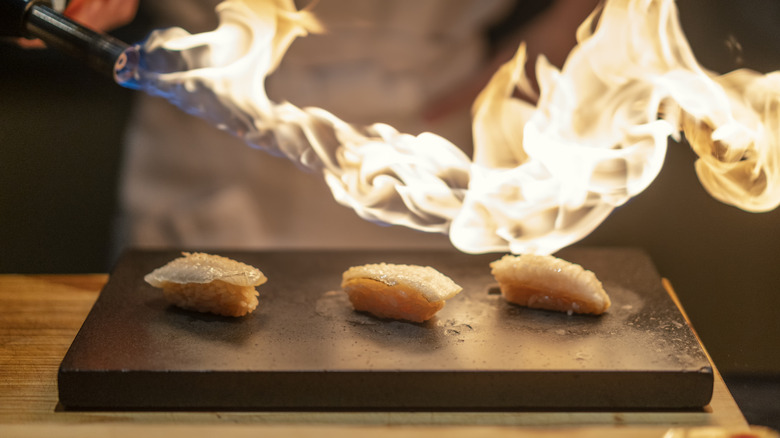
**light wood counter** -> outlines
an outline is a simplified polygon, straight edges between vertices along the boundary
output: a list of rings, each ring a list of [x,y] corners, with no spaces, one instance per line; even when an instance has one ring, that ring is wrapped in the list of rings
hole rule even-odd
[[[411,437],[447,434],[451,437],[468,436],[515,436],[520,435],[582,437],[639,436],[656,437],[687,436],[692,428],[728,436],[734,431],[750,430],[751,436],[776,436],[773,432],[760,429],[749,429],[746,421],[717,371],[712,402],[704,411],[694,412],[76,412],[64,411],[58,406],[57,371],[63,357],[108,277],[103,274],[87,275],[0,275],[0,436],[29,436],[76,437],[107,436],[118,437],[143,436],[147,437],[256,436],[261,432],[277,436],[365,436],[369,434],[376,438],[400,434]]]

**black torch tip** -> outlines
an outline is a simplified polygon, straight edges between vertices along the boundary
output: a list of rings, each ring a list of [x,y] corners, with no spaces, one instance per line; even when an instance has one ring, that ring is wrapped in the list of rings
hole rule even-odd
[[[128,45],[115,38],[88,28],[66,17],[52,8],[49,1],[31,0],[0,0],[0,12],[3,17],[0,23],[0,28],[5,29],[4,34],[15,36],[40,39],[48,46],[62,51],[85,63],[95,70],[113,77],[115,72],[115,65],[124,52],[128,49]]]

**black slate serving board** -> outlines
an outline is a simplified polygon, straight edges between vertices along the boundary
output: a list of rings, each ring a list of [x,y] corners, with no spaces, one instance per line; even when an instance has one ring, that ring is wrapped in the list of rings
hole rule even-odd
[[[584,316],[524,308],[503,301],[487,265],[499,255],[469,255],[456,252],[398,251],[222,252],[218,253],[260,268],[270,280],[260,288],[260,305],[254,313],[237,319],[187,311],[168,305],[160,291],[143,282],[144,275],[180,255],[177,251],[128,251],[120,260],[59,367],[59,400],[66,409],[373,409],[380,410],[411,409],[446,410],[455,409],[699,409],[710,401],[713,384],[713,370],[697,339],[665,289],[649,257],[642,250],[627,248],[569,248],[556,255],[595,271],[613,301],[610,310],[602,316]],[[342,272],[351,266],[379,262],[431,265],[464,287],[433,319],[421,324],[384,320],[353,311],[340,286]]]

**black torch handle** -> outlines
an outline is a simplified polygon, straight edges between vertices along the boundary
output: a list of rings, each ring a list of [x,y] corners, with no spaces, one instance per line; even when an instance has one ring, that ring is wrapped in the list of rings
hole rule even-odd
[[[36,2],[29,6],[23,20],[23,27],[26,37],[40,39],[49,46],[60,50],[78,59],[99,72],[113,76],[117,60],[128,47],[125,43],[108,35],[91,30],[69,19],[45,4]]]

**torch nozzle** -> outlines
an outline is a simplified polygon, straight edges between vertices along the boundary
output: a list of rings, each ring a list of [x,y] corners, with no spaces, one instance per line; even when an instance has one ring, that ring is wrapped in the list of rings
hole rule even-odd
[[[66,17],[49,6],[48,2],[42,1],[7,0],[12,6],[16,3],[20,6],[6,8],[21,16],[13,18],[20,26],[17,31],[24,37],[41,39],[48,46],[58,49],[82,61],[97,71],[113,76],[116,62],[128,47],[124,42],[105,34],[90,29]]]
[[[139,71],[141,55],[138,46],[129,46],[118,56],[113,66],[113,75],[114,79],[118,84],[131,89],[140,89],[141,85],[139,82]]]

